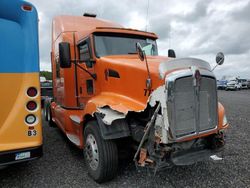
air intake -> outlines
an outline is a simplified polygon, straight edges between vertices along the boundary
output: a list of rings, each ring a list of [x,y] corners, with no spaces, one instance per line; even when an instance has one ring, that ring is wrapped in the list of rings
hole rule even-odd
[[[83,16],[86,17],[91,17],[95,18],[96,16],[96,14],[86,13],[84,13]]]

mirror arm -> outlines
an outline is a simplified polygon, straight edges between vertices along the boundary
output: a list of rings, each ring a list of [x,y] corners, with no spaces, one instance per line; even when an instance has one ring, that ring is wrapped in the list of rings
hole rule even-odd
[[[85,60],[71,60],[71,62],[75,63],[74,62],[78,62],[78,63],[85,63],[86,61]],[[91,63],[95,63],[96,61],[94,59],[89,59],[89,62],[91,62]],[[75,61],[73,62],[73,61]]]
[[[151,79],[150,73],[149,69],[146,55],[144,51],[143,52],[145,58],[146,66],[148,74],[148,78]]]
[[[219,64],[215,65],[213,69],[210,71],[214,71],[214,70],[218,65]]]
[[[97,80],[97,75],[90,72],[86,69],[85,69],[78,64],[76,63],[81,61],[77,60],[72,60],[70,61],[82,70],[89,74],[94,80]]]
[[[147,70],[148,76],[148,78],[146,82],[147,89],[151,89],[152,87],[152,82],[150,73],[148,64],[146,54],[144,50],[143,53],[145,60]]]
[[[214,70],[218,65],[220,65],[220,64],[222,60],[220,60],[214,67],[211,71],[215,71]]]

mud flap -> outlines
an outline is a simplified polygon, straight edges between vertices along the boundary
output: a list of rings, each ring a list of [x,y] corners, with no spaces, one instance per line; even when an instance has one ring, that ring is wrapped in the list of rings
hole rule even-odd
[[[95,112],[95,116],[97,120],[100,130],[101,134],[103,139],[108,140],[112,139],[116,139],[130,136],[130,130],[128,125],[125,120],[126,119],[118,119],[113,121],[111,125],[106,125],[103,121],[101,115],[102,114],[96,113]]]

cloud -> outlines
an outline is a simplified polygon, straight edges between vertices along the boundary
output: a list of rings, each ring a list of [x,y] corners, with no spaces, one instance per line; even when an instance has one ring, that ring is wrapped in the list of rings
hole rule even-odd
[[[157,1],[149,0],[149,10],[147,5],[148,1],[132,0],[119,1],[113,0],[80,0],[73,0],[69,1],[65,0],[30,0],[37,8],[39,13],[40,45],[40,49],[41,69],[50,69],[51,28],[52,18],[56,15],[64,14],[81,16],[85,12],[96,13],[98,17],[116,22],[127,27],[143,30],[147,27],[148,31],[156,33],[159,37],[158,44],[158,48],[161,55],[166,55],[169,48],[174,48],[178,57],[182,57],[189,56],[202,58],[207,61],[213,66],[215,65],[215,54],[220,51],[224,52],[226,57],[225,64],[217,68],[215,72],[220,78],[222,74],[226,74],[250,78],[250,74],[249,70],[250,64],[250,39],[249,35],[250,29],[250,0],[237,1],[231,0],[218,1],[214,0],[201,0],[187,1],[183,0],[177,1]],[[147,9],[149,14],[147,15]]]
[[[231,17],[234,21],[239,22],[246,22],[248,23],[249,21],[250,13],[249,9],[250,11],[250,2],[248,1],[242,1],[241,4],[237,4],[241,6],[238,6],[238,9],[235,10],[237,11],[233,11],[236,9],[233,10]]]
[[[209,5],[209,3],[212,1],[198,1],[194,6],[193,10],[191,12],[184,14],[179,14],[181,15],[176,14],[176,18],[181,20],[185,22],[190,22],[194,23],[201,19],[206,17],[207,15],[207,9]]]

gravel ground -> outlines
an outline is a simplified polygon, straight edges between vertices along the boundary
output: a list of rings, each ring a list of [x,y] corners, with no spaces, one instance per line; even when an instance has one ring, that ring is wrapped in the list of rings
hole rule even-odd
[[[96,183],[88,176],[81,151],[70,144],[60,131],[56,128],[50,128],[44,121],[44,155],[41,159],[27,163],[10,166],[6,169],[0,170],[0,187],[171,187],[246,187],[250,187],[250,134],[250,90],[244,90],[240,91],[219,91],[219,98],[221,103],[225,106],[228,119],[231,125],[227,132],[227,143],[223,153],[224,160],[215,162],[211,161],[201,162],[194,165],[182,167],[174,167],[159,173],[155,176],[145,170],[137,171],[132,161],[125,160],[121,162],[117,177],[113,181],[100,185]]]

